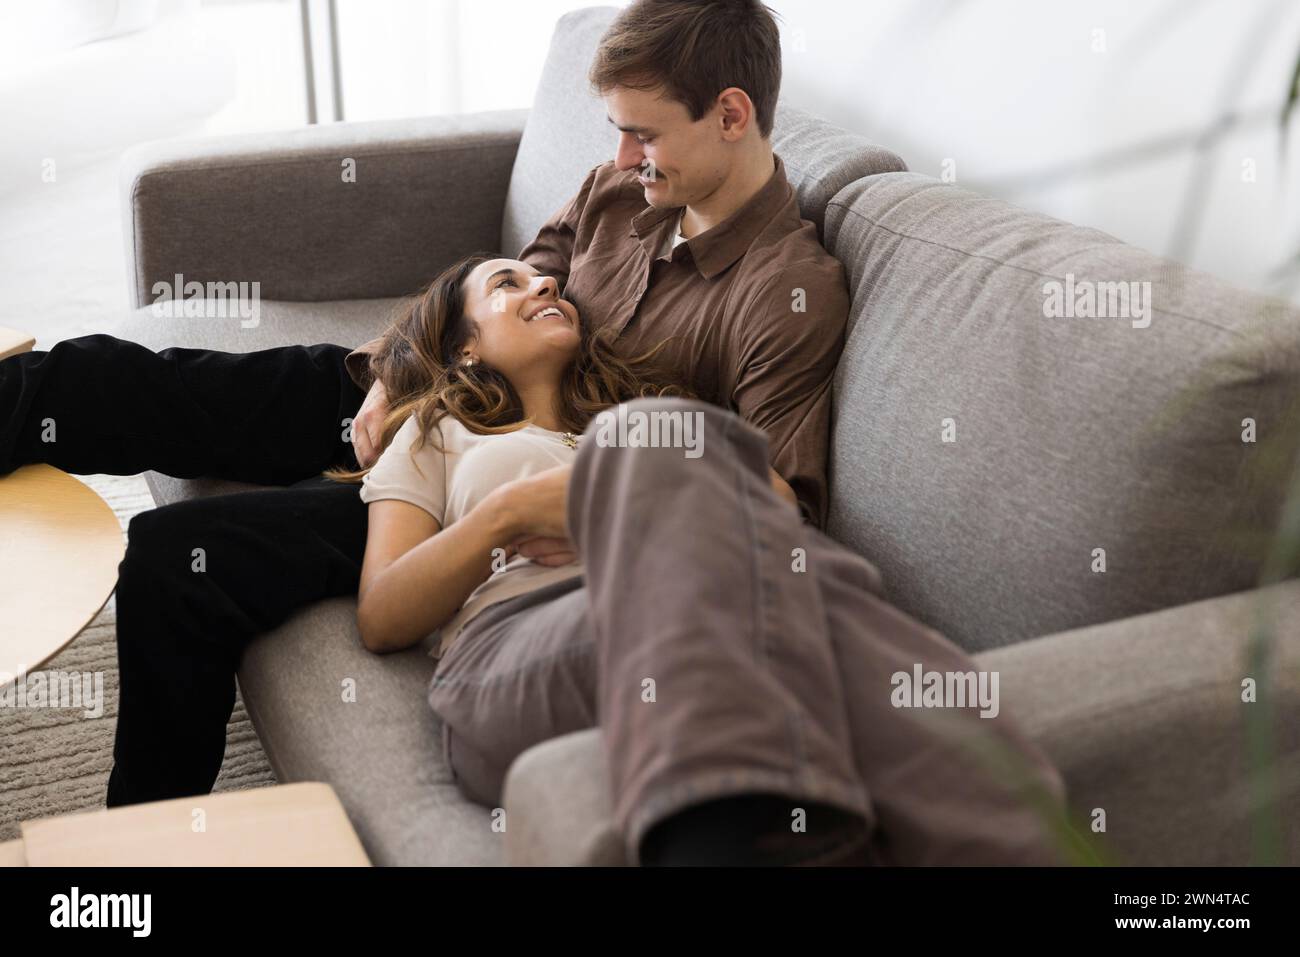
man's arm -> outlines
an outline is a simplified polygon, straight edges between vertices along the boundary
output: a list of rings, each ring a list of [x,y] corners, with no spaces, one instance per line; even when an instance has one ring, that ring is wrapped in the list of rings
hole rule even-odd
[[[750,302],[745,324],[746,340],[740,348],[738,377],[731,398],[739,415],[768,435],[771,465],[793,488],[804,520],[824,531],[828,512],[827,462],[829,453],[831,380],[843,348],[849,301],[842,265],[828,255],[824,259],[792,264],[770,279]],[[795,305],[801,303],[805,311],[795,311]]]
[[[374,376],[371,364],[372,358],[377,355],[384,340],[382,336],[370,340],[348,354],[345,358],[345,366],[351,378],[362,390],[369,391],[374,383]]]
[[[529,263],[541,273],[555,278],[561,291],[566,286],[569,277],[578,227],[592,189],[597,172],[604,164],[600,164],[589,171],[577,193],[549,220],[543,225],[534,239],[526,245],[519,255],[519,259]]]

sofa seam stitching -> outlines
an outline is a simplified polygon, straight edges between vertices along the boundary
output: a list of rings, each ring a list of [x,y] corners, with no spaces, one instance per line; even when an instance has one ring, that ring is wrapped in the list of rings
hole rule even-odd
[[[927,238],[896,230],[870,218],[848,205],[833,202],[827,204],[827,209],[835,208],[856,217],[873,228],[879,229],[897,237],[918,242],[974,259],[978,259],[1002,267],[1022,272],[1040,279],[1060,280],[1058,276],[952,246]],[[1164,314],[1205,325],[1224,333],[1238,337],[1245,337],[1243,332],[1225,327],[1206,319],[1166,309],[1159,309]],[[1133,249],[1139,248],[1116,238],[1112,245]],[[1192,271],[1189,267],[1166,260],[1185,269]],[[1069,223],[1064,224],[1073,228],[1086,228]]]

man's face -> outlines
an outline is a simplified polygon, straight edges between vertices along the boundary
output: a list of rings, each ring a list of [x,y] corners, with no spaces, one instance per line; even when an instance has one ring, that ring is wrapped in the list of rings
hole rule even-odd
[[[618,170],[639,169],[647,204],[659,208],[671,208],[696,204],[712,194],[725,180],[733,156],[722,136],[720,105],[716,104],[698,121],[692,121],[685,105],[667,98],[661,90],[643,91],[618,86],[603,95],[608,120],[620,130],[615,165]]]

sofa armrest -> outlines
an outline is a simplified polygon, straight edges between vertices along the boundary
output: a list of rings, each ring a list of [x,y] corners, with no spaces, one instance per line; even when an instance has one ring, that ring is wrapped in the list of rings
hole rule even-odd
[[[265,134],[163,141],[135,147],[123,157],[121,171],[130,298],[135,308],[162,298],[182,298],[152,291],[157,282],[254,282],[261,299],[300,301],[383,298],[413,294],[453,259],[477,250],[495,251],[499,245],[505,198],[527,109],[378,122],[333,124]]]
[[[1028,641],[976,655],[982,668],[999,671],[1003,708],[1009,710],[1064,775],[1071,811],[1079,826],[1090,829],[1097,808],[1105,812],[1105,832],[1093,835],[1111,862],[1138,865],[1238,865],[1300,862],[1300,735],[1300,580],[1230,595]],[[1266,717],[1272,783],[1252,779],[1252,718]],[[1267,622],[1272,646],[1270,685],[1251,658],[1253,631],[1261,621]],[[1259,828],[1260,787],[1275,788],[1274,828]],[[1243,703],[1243,680],[1255,678],[1257,702]]]
[[[626,866],[630,857],[614,824],[612,803],[608,790],[608,770],[598,727],[559,736],[531,747],[516,758],[508,771],[503,792],[503,805],[509,825],[506,832],[505,861],[508,866]]]

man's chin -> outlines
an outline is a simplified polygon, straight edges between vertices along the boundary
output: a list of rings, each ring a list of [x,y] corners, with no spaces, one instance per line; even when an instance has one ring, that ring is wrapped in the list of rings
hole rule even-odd
[[[643,194],[645,199],[650,206],[656,208],[673,208],[676,204],[671,201],[670,192],[663,183],[653,185],[643,185]]]

